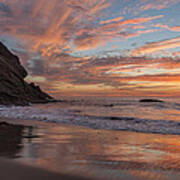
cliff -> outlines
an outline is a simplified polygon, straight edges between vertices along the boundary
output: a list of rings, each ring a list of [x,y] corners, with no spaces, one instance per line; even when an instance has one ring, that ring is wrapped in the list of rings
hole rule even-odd
[[[30,103],[46,103],[50,102],[55,101],[52,97],[42,91],[39,86],[37,86],[33,83],[27,83],[24,79],[28,74],[26,70],[24,68],[20,63],[19,58],[13,54],[0,42],[0,104],[5,105],[27,105]]]

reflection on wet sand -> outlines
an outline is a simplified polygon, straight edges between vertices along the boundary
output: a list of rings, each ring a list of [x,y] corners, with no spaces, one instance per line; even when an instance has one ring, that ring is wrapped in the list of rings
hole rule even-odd
[[[53,171],[87,176],[96,179],[102,178],[103,179],[123,179],[127,177],[130,179],[154,179],[158,180],[175,179],[180,179],[180,136],[167,135],[149,134],[135,133],[131,132],[113,131],[94,130],[77,127],[53,124],[40,125],[32,131],[30,135],[38,138],[24,138],[20,141],[18,141],[22,148],[14,153],[19,156],[16,160],[31,165],[47,169]]]
[[[32,136],[33,132],[33,127],[31,126],[16,125],[5,123],[7,122],[0,121],[0,156],[3,157],[10,158],[10,159],[14,158],[18,158],[18,154],[23,148],[23,139],[24,139],[28,138],[29,140],[34,137]]]

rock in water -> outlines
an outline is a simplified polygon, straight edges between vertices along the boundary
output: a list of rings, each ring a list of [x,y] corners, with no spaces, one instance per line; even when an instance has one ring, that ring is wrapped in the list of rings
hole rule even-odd
[[[158,102],[163,103],[164,101],[157,99],[143,99],[139,100],[139,102],[143,102],[147,103],[154,102]]]
[[[37,86],[33,83],[27,83],[24,79],[28,74],[26,70],[24,68],[20,63],[19,58],[13,54],[0,42],[0,104],[5,105],[27,105],[30,103],[46,103],[56,101],[52,97],[42,91],[39,86]]]

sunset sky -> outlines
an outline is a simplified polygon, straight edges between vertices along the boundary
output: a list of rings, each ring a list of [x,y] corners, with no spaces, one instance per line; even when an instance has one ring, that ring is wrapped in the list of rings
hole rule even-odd
[[[55,96],[66,95],[98,95],[145,96],[149,95],[162,96],[180,96],[180,0],[0,0],[0,40],[21,58],[21,62],[25,66],[29,73],[27,80],[36,82],[46,91]]]

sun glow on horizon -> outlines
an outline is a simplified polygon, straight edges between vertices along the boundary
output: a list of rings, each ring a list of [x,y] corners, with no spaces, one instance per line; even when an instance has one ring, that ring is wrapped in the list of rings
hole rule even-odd
[[[29,82],[34,81],[42,86],[49,93],[58,95],[65,94],[109,95],[134,96],[142,95],[149,96],[156,94],[162,96],[174,96],[180,94],[180,24],[177,20],[180,4],[179,0],[167,0],[161,1],[145,0],[138,0],[130,3],[125,0],[79,0],[75,1],[55,0],[50,1],[46,0],[17,0],[13,1],[9,0],[0,0],[0,14],[1,32],[0,39],[16,54],[20,57],[23,64],[31,75],[26,78]]]

